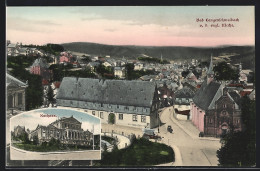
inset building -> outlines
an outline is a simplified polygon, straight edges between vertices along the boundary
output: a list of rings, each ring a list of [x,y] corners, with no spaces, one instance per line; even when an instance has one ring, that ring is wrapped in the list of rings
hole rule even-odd
[[[90,145],[90,141],[92,137],[93,134],[87,130],[88,131],[84,131],[81,127],[83,123],[80,122],[72,116],[68,118],[64,117],[53,122],[47,126],[38,125],[35,130],[31,131],[29,135],[29,140],[33,140],[34,135],[38,137],[39,143],[45,142],[49,142],[52,138],[54,138],[58,140],[63,144],[69,144],[86,145]]]

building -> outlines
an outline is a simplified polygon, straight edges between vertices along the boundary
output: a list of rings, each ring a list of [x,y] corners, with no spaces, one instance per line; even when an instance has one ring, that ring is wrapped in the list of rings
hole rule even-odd
[[[86,78],[82,78],[64,77],[61,84],[56,98],[57,106],[64,106],[69,107],[80,108],[85,109],[85,111],[96,116],[100,117],[102,123],[112,123],[119,125],[129,126],[142,128],[146,127],[149,128],[153,128],[159,125],[158,111],[159,107],[158,91],[155,83],[143,81],[109,80],[103,80]]]
[[[212,57],[211,62],[207,74],[207,78],[202,84],[200,88],[196,93],[191,104],[191,118],[193,123],[198,129],[202,133],[206,136],[213,136],[218,137],[228,132],[232,129],[237,130],[242,130],[241,118],[240,101],[240,96],[234,91],[228,91],[228,88],[224,88],[224,85],[214,81],[214,74],[212,64]]]
[[[191,88],[185,86],[185,87],[181,89],[176,91],[175,94],[174,108],[179,110],[180,111],[186,110],[190,110],[190,103],[191,103],[193,98],[195,94],[195,90],[194,92]]]
[[[43,58],[39,58],[37,59],[36,59],[30,68],[30,72],[33,74],[39,75],[43,78],[42,79],[50,81],[52,77],[52,72],[53,71],[49,70],[49,65]]]
[[[25,83],[21,81],[7,73],[6,76],[6,80],[7,98],[7,111],[10,110],[20,110],[24,111],[25,109],[26,104],[25,101],[26,93],[26,88],[28,87],[27,83]]]
[[[168,88],[169,86],[168,87],[165,81],[162,86],[158,87],[159,101],[160,99],[161,105],[160,107],[165,107],[173,105],[174,96],[174,92],[170,89]]]
[[[61,52],[60,55],[59,59],[59,63],[64,63],[65,64],[73,62],[73,57],[70,53],[66,52]]]
[[[20,136],[25,133],[26,133],[25,128],[24,126],[18,126],[20,125],[14,127],[14,136],[16,137]]]
[[[120,78],[125,78],[125,71],[126,73],[125,67],[114,67],[114,76],[118,76]]]
[[[35,130],[32,130],[29,135],[29,140],[33,140],[34,135],[38,137],[39,143],[45,142],[49,142],[52,138],[59,140],[63,144],[69,144],[86,145],[90,145],[90,141],[93,134],[88,131],[89,130],[85,131],[80,127],[82,123],[72,116],[70,117],[63,117],[57,120],[46,126],[38,125]]]

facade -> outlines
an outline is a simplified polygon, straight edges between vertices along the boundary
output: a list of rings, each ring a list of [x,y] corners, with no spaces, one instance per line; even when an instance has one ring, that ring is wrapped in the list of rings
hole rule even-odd
[[[26,97],[25,91],[28,86],[27,84],[21,81],[7,73],[6,76],[6,80],[7,98],[7,111],[13,109],[17,110],[21,110],[24,111],[25,109],[25,95]]]
[[[190,103],[194,100],[192,100],[195,94],[195,92],[190,88],[185,86],[185,87],[181,89],[176,91],[175,94],[174,108],[180,111],[189,110],[190,110]]]
[[[50,81],[52,76],[52,71],[47,68],[49,68],[49,64],[43,59],[41,58],[37,58],[39,59],[36,59],[30,68],[30,72],[33,74],[40,75],[42,78],[43,79]]]
[[[80,108],[85,109],[85,111],[98,117],[101,119],[101,123],[111,123],[110,117],[113,118],[112,124],[128,126],[143,128],[153,128],[159,125],[158,111],[159,107],[158,91],[155,83],[143,81],[110,80],[103,80],[87,78],[82,78],[64,77],[60,86],[57,96],[57,106],[64,106],[69,107]]]
[[[93,134],[88,131],[84,131],[81,127],[82,122],[80,122],[72,116],[68,118],[64,117],[55,121],[47,126],[38,125],[35,130],[31,131],[29,135],[29,139],[32,140],[34,136],[37,136],[39,140],[39,143],[46,142],[48,142],[53,138],[60,140],[61,143],[66,144],[91,145],[90,144],[90,140]]]
[[[205,125],[204,134],[207,135],[213,135],[218,137],[219,136],[228,132],[232,129],[235,131],[241,131],[242,127],[241,119],[240,100],[240,96],[235,92],[228,92],[224,90],[224,94],[216,101],[215,105],[215,109],[207,111],[207,115],[205,117]]]
[[[125,67],[115,67],[114,70],[114,75],[119,77],[120,78],[125,78],[125,71],[126,73]]]
[[[24,126],[18,126],[20,125],[14,127],[14,136],[17,137],[23,134],[24,133],[26,133],[25,128]]]
[[[214,75],[212,64],[212,57],[211,62],[207,74],[207,78],[202,84],[200,88],[196,93],[191,103],[191,118],[193,123],[198,129],[202,133],[206,136],[213,136],[218,137],[226,133],[232,129],[237,130],[241,130],[241,113],[239,101],[240,97],[235,91],[228,92],[228,88],[224,88],[225,86],[217,82],[215,82],[213,77]]]

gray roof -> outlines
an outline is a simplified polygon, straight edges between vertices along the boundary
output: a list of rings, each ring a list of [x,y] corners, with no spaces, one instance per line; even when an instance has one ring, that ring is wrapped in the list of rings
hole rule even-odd
[[[16,46],[16,44],[10,44],[9,43],[8,48],[15,48]]]
[[[124,67],[114,67],[114,70],[124,70],[126,68]]]
[[[195,94],[195,92],[191,89],[189,87],[185,87],[175,92],[175,98],[193,98]]]
[[[35,60],[31,67],[38,66],[42,67],[43,68],[49,68],[49,64],[43,59],[41,58],[39,58]]]
[[[21,48],[17,51],[21,52],[25,52],[29,49],[27,48]]]
[[[91,62],[87,65],[91,66],[96,67],[94,66],[99,66],[101,64],[98,62]]]
[[[156,87],[155,83],[145,81],[133,80],[135,81],[119,80],[103,80],[86,78],[64,77],[61,83],[59,90],[57,94],[57,99],[73,100],[77,100],[90,102],[94,102],[108,104],[112,104],[132,106],[151,107]]]
[[[27,87],[27,84],[21,81],[7,73],[6,74],[6,86],[12,85],[22,87]]]
[[[241,101],[240,95],[235,92],[236,91],[232,91],[227,93],[230,95],[231,99],[232,100],[238,105],[239,105],[240,107]]]
[[[204,110],[208,110],[212,102],[213,101],[218,99],[222,94],[219,94],[218,91],[221,87],[221,84],[214,81],[211,81],[208,85],[206,79],[201,86],[201,87],[195,94],[194,99],[193,97],[193,102],[199,107]]]

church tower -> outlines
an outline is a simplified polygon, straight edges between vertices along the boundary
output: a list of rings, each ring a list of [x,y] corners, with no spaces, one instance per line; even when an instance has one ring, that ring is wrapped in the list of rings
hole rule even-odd
[[[209,84],[214,78],[213,64],[212,59],[212,53],[211,55],[211,59],[208,71],[207,72],[207,84]]]

